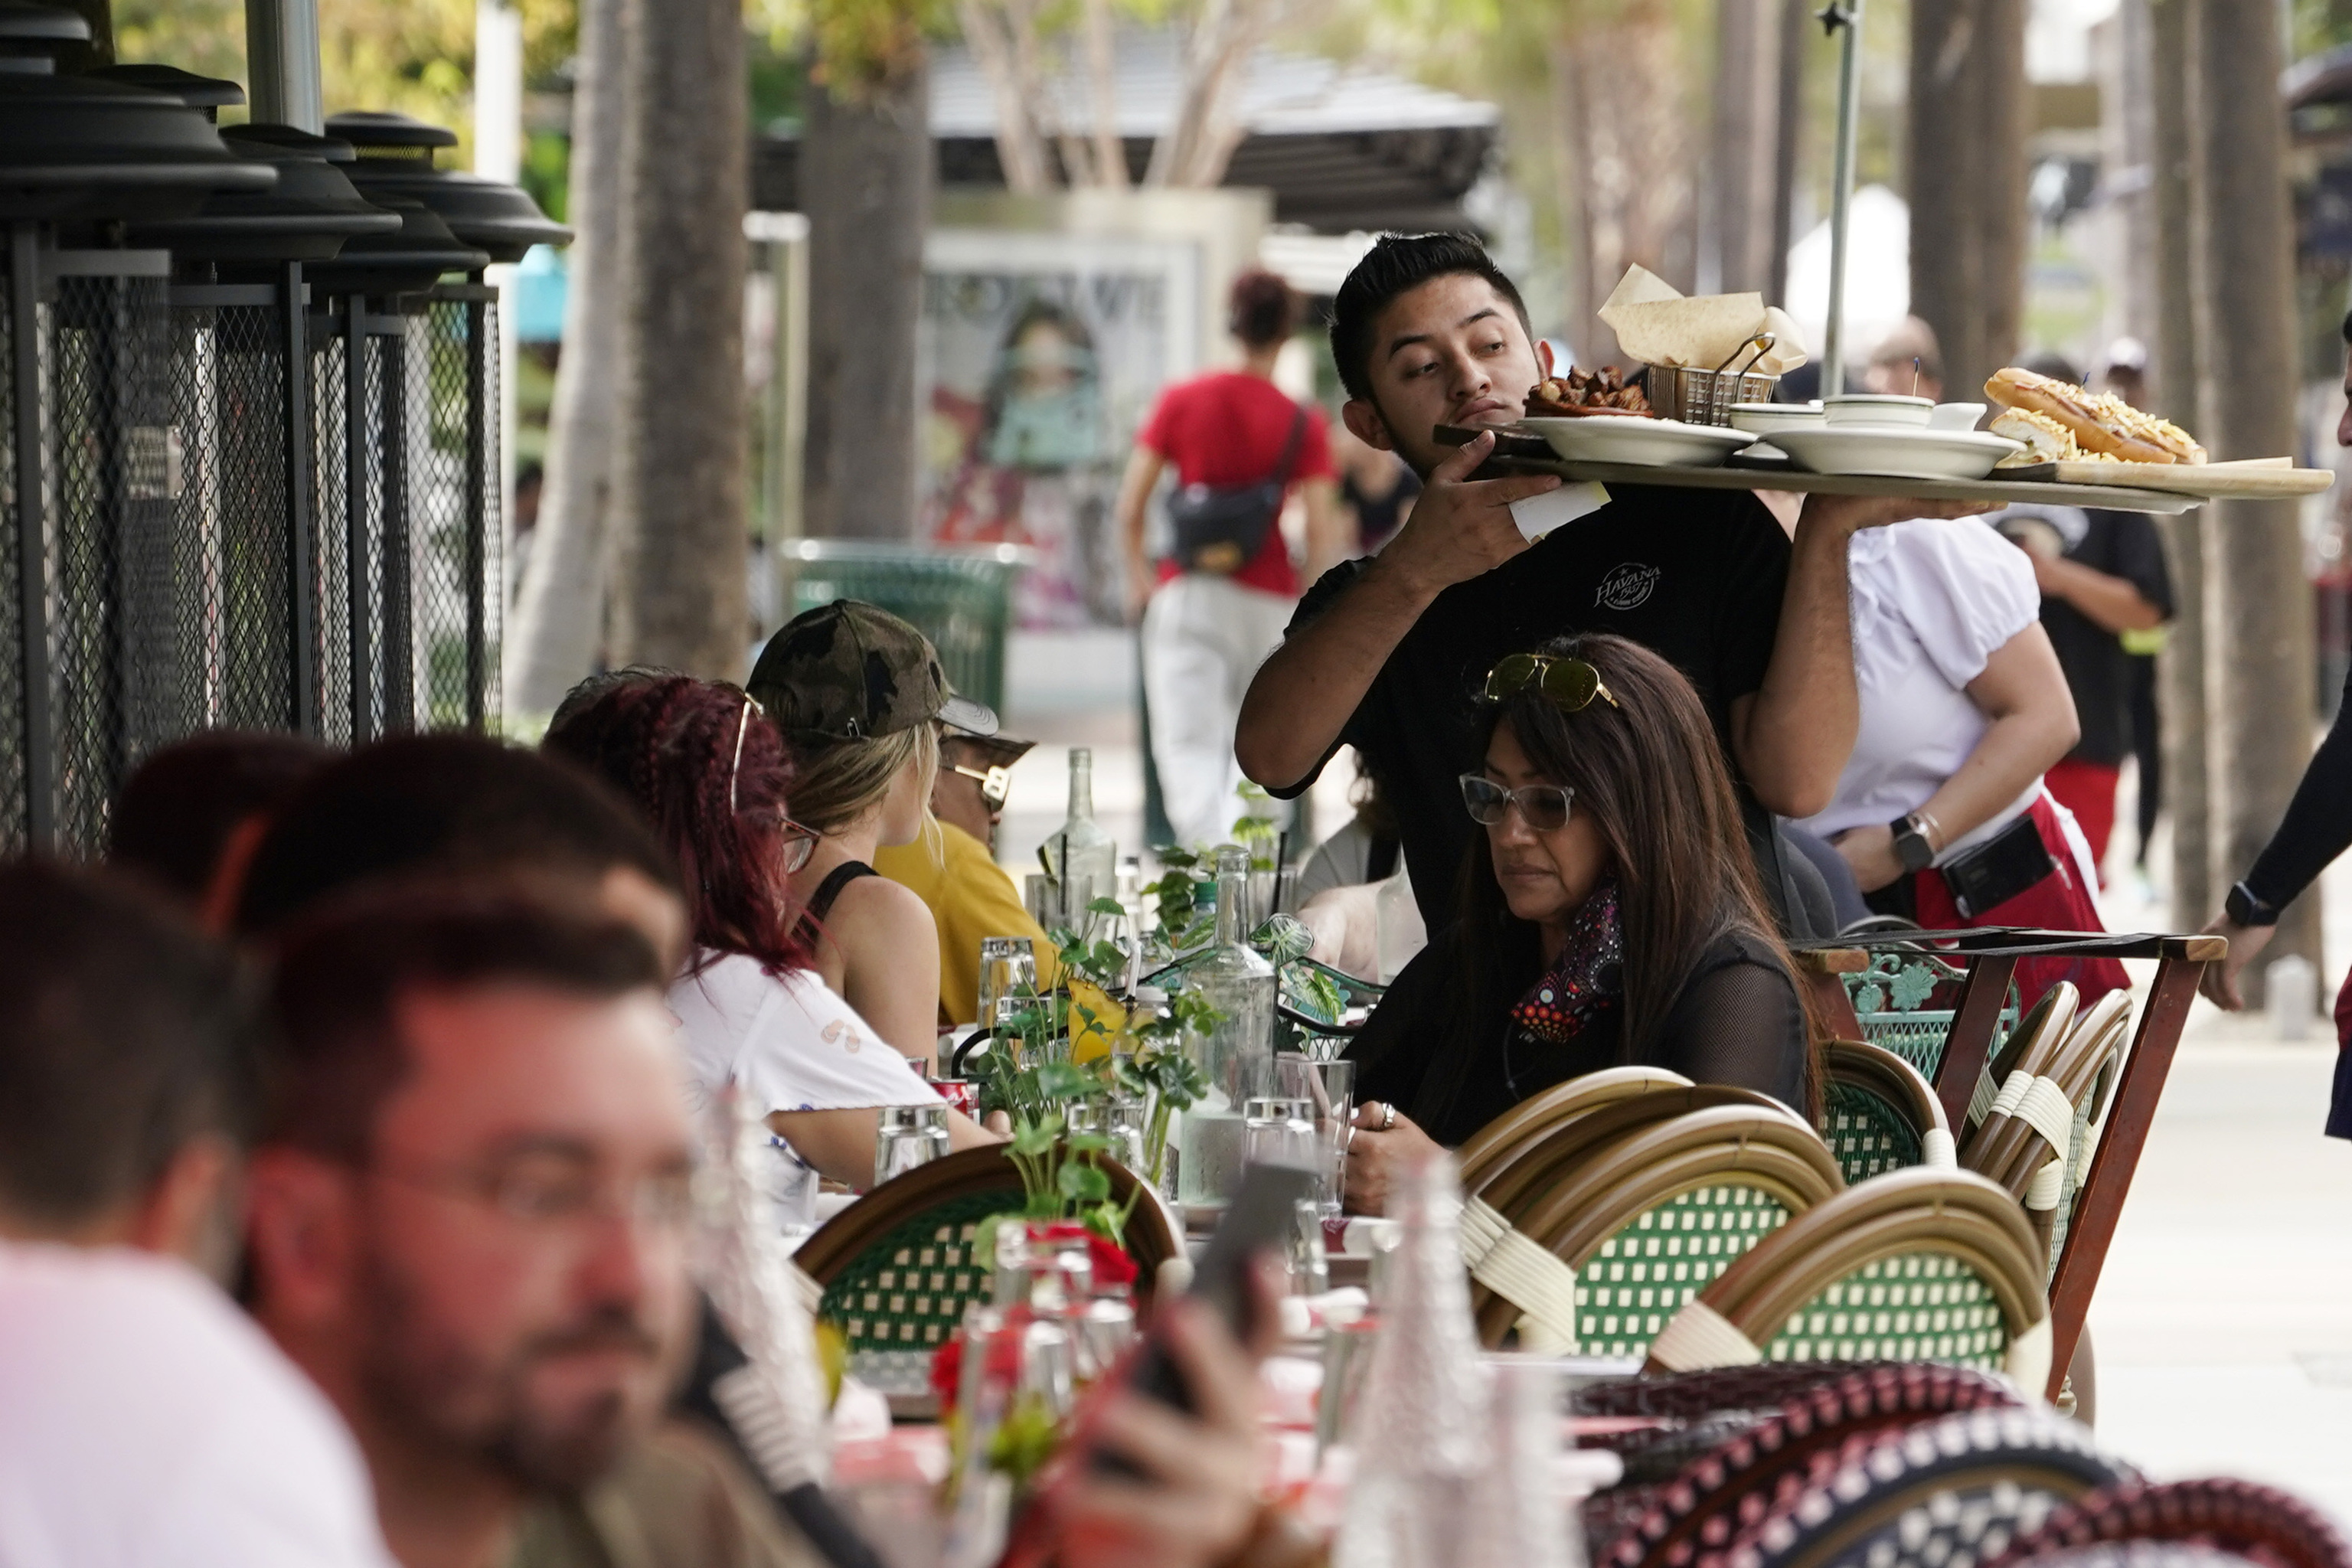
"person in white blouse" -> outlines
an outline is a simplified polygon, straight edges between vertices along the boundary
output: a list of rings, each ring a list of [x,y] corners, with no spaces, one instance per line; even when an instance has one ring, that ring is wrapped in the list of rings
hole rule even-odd
[[[2079,828],[2042,787],[2042,773],[2074,746],[2079,725],[2065,678],[2039,619],[2040,594],[2028,559],[1981,518],[1912,521],[1855,534],[1849,550],[1852,627],[1861,711],[1859,735],[1829,807],[1801,825],[1836,846],[1874,910],[1929,927],[2020,925],[2078,931],[2103,930],[2091,891],[2097,885]],[[2026,1005],[2060,978],[2075,982],[2086,1001],[2128,982],[2113,960],[2026,960],[2016,980]]]
[[[791,820],[785,799],[790,770],[780,734],[741,689],[670,672],[644,670],[628,679],[601,678],[583,701],[560,709],[543,749],[585,765],[625,795],[677,860],[692,915],[694,950],[669,994],[695,1095],[708,1098],[731,1083],[746,1092],[781,1142],[775,1194],[797,1207],[814,1173],[861,1189],[871,1184],[878,1108],[937,1101],[922,1073],[817,977],[795,933],[800,911],[789,890],[790,875],[808,859],[815,837]],[[995,1142],[995,1136],[950,1109],[950,1146],[960,1149]]]

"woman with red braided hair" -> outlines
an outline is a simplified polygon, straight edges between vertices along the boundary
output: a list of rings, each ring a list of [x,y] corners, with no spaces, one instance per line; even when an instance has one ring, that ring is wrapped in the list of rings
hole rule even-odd
[[[543,749],[589,767],[630,800],[677,860],[691,913],[695,947],[669,997],[697,1091],[709,1095],[731,1081],[749,1093],[784,1147],[777,1187],[787,1221],[804,1206],[814,1172],[860,1188],[870,1183],[878,1106],[926,1103],[937,1096],[918,1072],[812,970],[789,881],[811,857],[816,836],[791,819],[785,796],[792,772],[778,731],[742,689],[667,671],[637,669],[597,678],[566,700],[550,728]],[[992,1142],[993,1136],[950,1110],[950,1140],[958,1149]]]

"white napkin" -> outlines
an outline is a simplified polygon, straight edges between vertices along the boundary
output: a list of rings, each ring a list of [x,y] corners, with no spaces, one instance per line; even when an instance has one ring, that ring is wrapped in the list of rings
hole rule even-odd
[[[1559,489],[1511,503],[1510,510],[1522,535],[1533,542],[1564,524],[1597,510],[1609,503],[1611,497],[1605,488],[1596,481],[1578,484],[1564,484]]]

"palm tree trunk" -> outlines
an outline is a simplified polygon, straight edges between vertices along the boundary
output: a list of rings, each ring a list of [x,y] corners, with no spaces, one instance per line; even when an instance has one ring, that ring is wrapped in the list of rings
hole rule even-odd
[[[624,205],[618,292],[622,335],[619,431],[614,458],[615,566],[612,650],[616,661],[656,664],[709,677],[740,678],[751,632],[747,592],[746,430],[742,331],[746,247],[742,226],[748,201],[748,113],[740,5],[730,0],[631,0],[622,184]]]
[[[511,716],[550,715],[571,685],[593,671],[603,642],[612,496],[612,457],[618,411],[616,361],[621,348],[614,279],[621,228],[620,148],[625,97],[620,41],[624,0],[581,0],[569,170],[568,216],[576,236],[568,252],[563,340],[551,411],[544,495],[503,654],[505,711]]]
[[[2201,0],[2201,173],[2206,209],[2205,441],[2220,461],[2294,451],[2296,368],[2293,275],[2276,16],[2268,0]],[[2311,755],[2315,726],[2313,607],[2294,503],[2225,501],[2209,509],[2205,556],[2209,601],[2207,675],[2215,887],[2243,875],[2276,826]],[[2320,904],[2308,895],[2289,907],[2270,952],[2319,961]],[[2249,1001],[2259,1001],[2261,977],[2250,972]]]
[[[2024,0],[1916,0],[1912,16],[1909,115],[1912,309],[1935,329],[1944,359],[1946,385],[1955,398],[1965,397],[2015,354],[2021,323],[2027,224],[2025,153],[2027,105],[2023,62]]]
[[[933,155],[929,129],[927,59],[918,47],[892,71],[850,96],[811,83],[802,154],[802,192],[810,225],[810,379],[804,499],[811,535],[902,539],[918,532],[916,341],[921,303],[923,245],[933,181]]]

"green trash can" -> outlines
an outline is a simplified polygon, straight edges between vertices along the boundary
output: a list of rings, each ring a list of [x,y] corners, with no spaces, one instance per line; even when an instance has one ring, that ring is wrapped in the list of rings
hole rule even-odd
[[[916,626],[937,647],[949,679],[958,691],[1001,710],[1003,704],[1007,637],[1013,618],[1013,591],[1019,574],[1034,560],[1034,551],[1013,544],[951,546],[906,542],[828,539],[792,541],[782,552],[782,605],[788,618],[842,598],[876,604]]]

